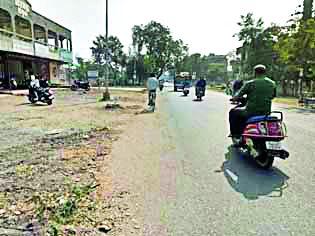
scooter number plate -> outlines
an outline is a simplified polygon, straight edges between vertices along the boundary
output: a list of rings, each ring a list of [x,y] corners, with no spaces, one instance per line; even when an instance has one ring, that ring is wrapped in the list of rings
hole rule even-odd
[[[280,142],[266,142],[266,148],[269,150],[276,150],[278,151],[283,149],[282,147],[282,143]]]

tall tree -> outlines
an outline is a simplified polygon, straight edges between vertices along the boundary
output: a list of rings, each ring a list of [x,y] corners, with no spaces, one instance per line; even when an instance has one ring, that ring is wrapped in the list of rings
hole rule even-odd
[[[304,0],[303,3],[303,20],[307,20],[311,18],[312,18],[313,12],[313,0]]]
[[[265,29],[263,20],[261,18],[256,21],[254,18],[252,13],[250,13],[245,16],[241,16],[241,22],[237,23],[241,27],[240,32],[235,35],[243,44],[241,51],[241,67],[244,74],[248,76],[252,74],[252,70],[254,65],[259,64],[264,64],[270,68],[274,63],[273,59],[274,53],[273,46],[275,42],[274,34],[278,31],[278,27],[274,25]]]
[[[295,73],[295,79],[299,78],[298,73],[303,70],[303,82],[307,83],[315,77],[315,20],[312,18],[306,21],[297,19],[293,22],[291,26],[283,28],[283,29],[279,35],[278,40],[274,47],[278,53],[280,62],[287,66],[289,73]],[[300,95],[302,95],[302,86],[300,86]]]
[[[123,51],[123,45],[120,41],[116,36],[112,36],[108,37],[107,42],[105,36],[99,35],[93,42],[93,47],[91,47],[92,53],[93,58],[94,58],[96,63],[100,65],[103,65],[108,64],[113,73],[116,79],[116,74],[118,73],[121,68],[126,66],[126,56]]]
[[[133,33],[133,44],[136,49],[138,55],[141,55],[144,51],[144,61],[148,63],[154,72],[156,72],[158,78],[169,68],[167,67],[173,66],[179,61],[187,54],[188,48],[183,42],[182,40],[174,40],[171,34],[170,29],[155,21],[152,21],[146,25],[134,26],[132,31]]]

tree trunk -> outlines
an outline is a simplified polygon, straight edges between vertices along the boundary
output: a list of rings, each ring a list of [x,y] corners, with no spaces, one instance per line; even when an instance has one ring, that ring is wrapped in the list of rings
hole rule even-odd
[[[303,6],[304,4],[303,15],[303,20],[307,20],[311,18],[312,18],[313,8],[313,0],[304,0]]]
[[[165,65],[161,67],[157,77],[158,80],[162,75],[164,71]]]
[[[287,84],[284,79],[283,81],[282,79],[281,83],[283,96],[287,96]]]

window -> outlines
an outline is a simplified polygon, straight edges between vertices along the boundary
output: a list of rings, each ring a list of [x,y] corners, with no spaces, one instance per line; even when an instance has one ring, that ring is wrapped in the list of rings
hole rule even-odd
[[[12,22],[10,13],[0,8],[0,29],[2,29],[6,31],[13,32]]]
[[[34,24],[34,36],[35,40],[40,42],[43,43],[47,43],[46,31],[45,28],[36,24]]]
[[[53,46],[58,47],[58,45],[57,34],[54,32],[49,30],[48,33],[48,44]]]
[[[72,42],[69,38],[68,41],[67,47],[68,51],[71,51],[72,53]]]
[[[64,36],[60,35],[59,38],[59,47],[65,49],[67,49],[67,40]]]
[[[21,36],[23,36],[31,39],[32,38],[32,34],[31,23],[27,20],[18,16],[15,16],[16,33]]]

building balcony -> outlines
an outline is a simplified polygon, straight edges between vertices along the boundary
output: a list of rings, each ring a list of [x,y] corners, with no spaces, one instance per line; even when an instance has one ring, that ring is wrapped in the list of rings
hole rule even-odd
[[[11,32],[0,29],[0,51],[4,51],[23,54],[25,55],[34,56],[61,62],[64,63],[73,63],[73,56],[72,52],[68,51],[68,50],[49,45],[45,43],[38,42],[26,37],[19,35],[15,35]]]

